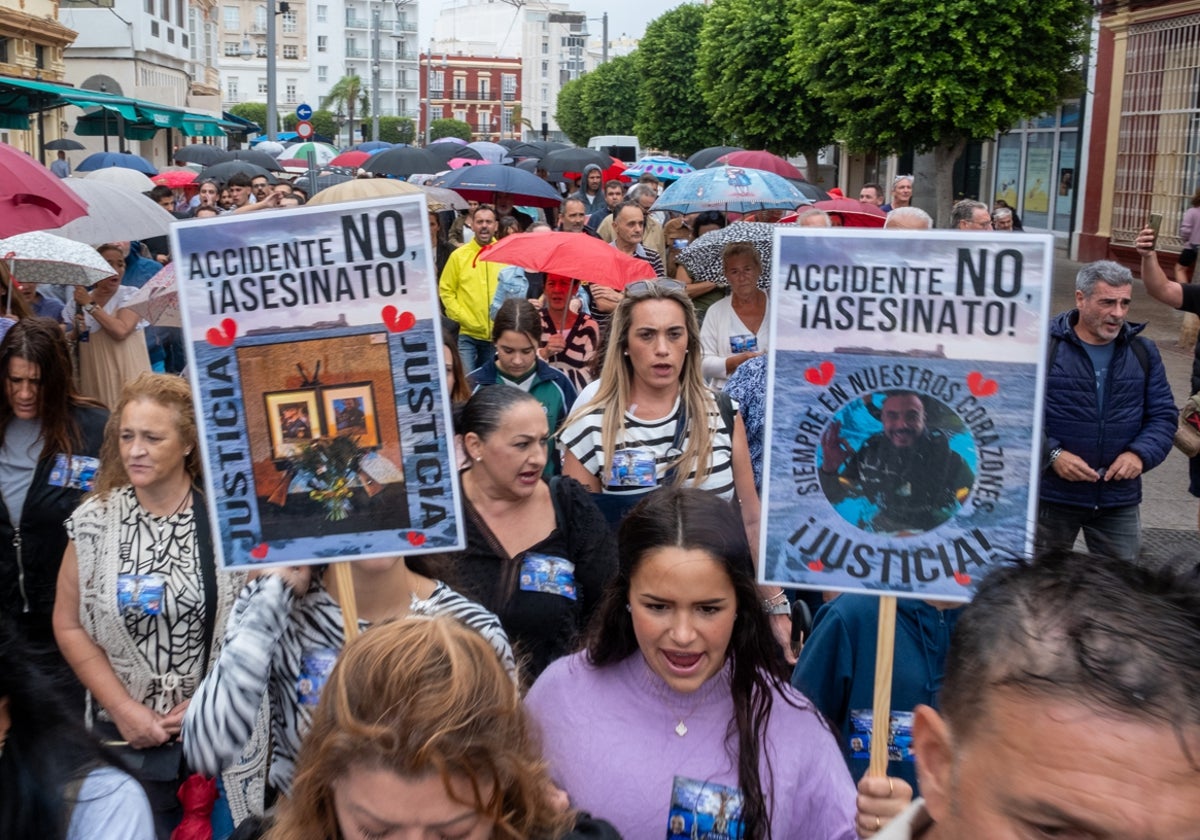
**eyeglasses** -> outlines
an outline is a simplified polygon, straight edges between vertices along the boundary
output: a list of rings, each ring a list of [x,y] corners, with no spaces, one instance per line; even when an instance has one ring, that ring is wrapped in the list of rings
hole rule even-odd
[[[654,280],[648,280],[638,281],[628,284],[625,288],[625,293],[628,295],[648,294],[657,291],[684,291],[685,285],[677,281],[665,278]]]

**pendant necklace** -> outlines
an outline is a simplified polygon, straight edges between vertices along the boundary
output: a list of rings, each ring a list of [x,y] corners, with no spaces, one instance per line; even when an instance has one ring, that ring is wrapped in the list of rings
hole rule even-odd
[[[185,494],[173,512],[161,518],[156,517],[153,513],[143,508],[149,518],[149,524],[154,526],[156,533],[152,533],[153,542],[150,547],[151,554],[157,564],[161,559],[161,552],[165,547],[165,531],[169,520],[181,512],[192,495],[193,489],[190,484]]]

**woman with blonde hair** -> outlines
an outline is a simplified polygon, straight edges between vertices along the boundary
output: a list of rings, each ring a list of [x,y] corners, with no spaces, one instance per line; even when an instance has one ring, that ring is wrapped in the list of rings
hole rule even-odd
[[[375,837],[448,836],[470,840],[555,840],[570,835],[577,816],[566,810],[550,782],[527,715],[512,681],[489,644],[479,634],[448,618],[398,620],[382,624],[347,646],[329,678],[301,752],[292,795],[281,806],[268,840],[368,840]]]

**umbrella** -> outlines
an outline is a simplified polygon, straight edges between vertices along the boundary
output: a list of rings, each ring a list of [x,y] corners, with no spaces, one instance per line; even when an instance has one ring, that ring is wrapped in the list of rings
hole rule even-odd
[[[445,175],[436,180],[432,185],[453,190],[470,201],[493,202],[497,193],[508,193],[517,204],[548,208],[560,206],[561,198],[555,189],[538,177],[515,167],[493,164],[484,164],[459,169]]]
[[[415,174],[432,174],[446,169],[446,163],[425,149],[413,147],[395,147],[371,156],[362,168],[366,171],[372,173],[390,175],[403,178]],[[458,150],[462,147],[451,145],[450,148]]]
[[[482,159],[490,163],[498,164],[503,163],[508,163],[512,161],[508,150],[504,147],[496,143],[485,141],[475,141],[467,144],[467,148],[472,149],[478,153]]]
[[[542,158],[552,150],[545,144],[539,141],[526,141],[513,146],[509,151],[509,155],[514,158]]]
[[[130,169],[144,174],[148,176],[156,174],[158,170],[148,161],[141,156],[118,152],[98,152],[88,156],[74,168],[79,172],[86,172],[115,167]]]
[[[251,177],[260,176],[273,177],[267,170],[251,162],[239,160],[231,160],[229,161],[206,167],[201,174],[202,179],[211,179],[223,184],[227,182],[234,174],[243,173]]]
[[[469,205],[467,201],[457,193],[451,190],[427,185],[421,185],[420,189],[425,192],[430,202],[440,204],[450,209],[463,210],[468,209]]]
[[[372,156],[368,151],[358,150],[352,150],[341,153],[330,160],[327,165],[332,166],[356,169],[362,166]]]
[[[673,181],[684,175],[694,171],[693,167],[684,161],[668,157],[647,157],[626,168],[625,175],[635,179],[648,172],[654,175],[661,181]]]
[[[774,231],[777,225],[761,222],[736,222],[725,227],[700,236],[680,252],[676,260],[683,264],[693,281],[706,281],[728,285],[724,273],[722,254],[725,247],[732,242],[747,242],[753,244],[761,259],[762,271],[758,280],[758,287],[765,289],[769,288]]]
[[[169,187],[173,189],[186,187],[195,185],[198,173],[193,170],[185,168],[179,168],[161,172],[150,180],[155,184]]]
[[[647,261],[626,255],[605,241],[583,233],[542,232],[513,234],[485,247],[477,257],[481,260],[506,264],[595,283],[622,291],[628,283],[656,277],[655,270]]]
[[[232,152],[234,160],[241,161],[253,164],[267,171],[283,171],[283,168],[274,156],[258,149],[245,149]]]
[[[729,153],[720,157],[718,161],[708,166],[721,165],[755,169],[772,173],[791,180],[804,180],[803,174],[793,165],[781,157],[765,151],[749,151],[743,150]]]
[[[62,225],[87,214],[87,206],[40,162],[8,145],[0,142],[0,235],[13,235]]]
[[[392,148],[396,145],[383,141],[373,140],[360,143],[352,147],[352,150],[357,151],[370,152]]]
[[[746,212],[762,209],[782,209],[793,210],[799,205],[812,203],[791,182],[771,173],[736,167],[704,168],[685,175],[668,187],[651,208],[686,213],[714,210]]]
[[[514,164],[515,167],[525,172],[535,173],[540,166],[540,160],[537,158],[525,158]]]
[[[483,155],[476,150],[465,145],[461,146],[447,143],[437,143],[431,145],[424,150],[442,165],[437,169],[431,171],[438,172],[447,169],[449,160],[456,158],[462,158],[483,161]]]
[[[602,172],[602,183],[606,183],[611,180],[619,180],[626,183],[633,181],[626,173],[627,165],[623,162],[615,158],[610,158],[610,165]],[[582,172],[567,171],[562,173],[562,179],[573,179],[578,177],[582,177]],[[557,180],[555,171],[551,170],[548,175]]]
[[[175,217],[139,191],[119,184],[109,183],[91,177],[81,178],[71,177],[62,182],[75,192],[88,206],[88,214],[48,232],[78,242],[94,246],[110,242],[147,238],[165,235]]]
[[[255,144],[254,149],[265,153],[274,157],[279,157],[285,151],[285,147],[283,143],[276,141],[266,140],[259,143]]]
[[[235,159],[232,152],[226,151],[215,146],[206,144],[193,144],[178,149],[174,154],[174,160],[185,163],[196,163],[205,166],[210,166]]]
[[[732,152],[743,151],[742,147],[730,146],[716,146],[699,150],[689,157],[686,161],[695,169],[700,169],[708,167],[716,161],[719,157]]]
[[[284,153],[289,157],[307,161],[310,151],[315,157],[315,161],[318,166],[323,166],[339,154],[339,149],[329,144],[312,141],[308,141],[288,146]]]
[[[383,178],[356,178],[320,191],[305,206],[323,205],[368,199],[422,193],[422,187],[399,180]]]
[[[814,184],[805,180],[786,179],[811,202],[831,200],[832,196],[824,190]]]
[[[82,173],[76,171],[77,176],[100,182],[120,185],[138,192],[147,192],[153,188],[154,184],[146,174],[130,169],[119,167],[111,167]]]
[[[431,141],[430,146],[441,144],[452,144],[466,146],[469,142],[457,137],[450,136],[441,138]]]
[[[613,166],[614,159],[605,153],[590,149],[580,148],[571,148],[560,150],[550,151],[541,158],[541,167],[545,169],[550,173],[582,173],[583,169],[590,165],[599,166],[602,170],[606,170]]]
[[[478,160],[467,158],[455,157],[457,158],[452,158],[447,162],[450,169],[458,169],[483,163],[484,162]]]
[[[307,195],[312,196],[321,191],[355,179],[353,174],[343,171],[322,171],[317,173],[314,184],[307,174],[299,177],[293,182],[293,186],[303,190]]]
[[[133,310],[151,324],[166,327],[182,327],[179,305],[178,287],[173,263],[168,263],[127,300],[125,307]]]
[[[83,144],[75,140],[68,138],[61,138],[46,143],[44,147],[48,150],[63,150],[67,151],[82,150],[86,148]]]
[[[20,282],[87,286],[114,274],[113,269],[93,247],[43,231],[34,231],[16,235],[0,240],[0,257],[9,269],[10,276]]]
[[[876,205],[867,203],[852,199],[841,198],[819,201],[811,206],[831,214],[839,216],[844,227],[867,227],[882,228],[886,219],[886,214]]]

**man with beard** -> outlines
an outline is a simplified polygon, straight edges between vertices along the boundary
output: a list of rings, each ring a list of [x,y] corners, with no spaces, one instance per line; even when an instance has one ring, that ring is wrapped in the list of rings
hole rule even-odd
[[[878,509],[864,525],[870,530],[883,533],[926,531],[943,523],[958,509],[975,481],[972,471],[961,456],[950,448],[947,432],[927,429],[925,407],[920,395],[911,391],[894,390],[885,393],[880,415],[884,431],[871,436],[855,453],[841,435],[841,423],[832,421],[822,435],[821,485],[829,501],[835,505],[848,497],[863,497]]]

